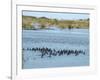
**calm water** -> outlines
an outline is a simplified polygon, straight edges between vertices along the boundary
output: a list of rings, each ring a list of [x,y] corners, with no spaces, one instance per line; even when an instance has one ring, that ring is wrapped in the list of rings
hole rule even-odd
[[[38,48],[47,47],[53,49],[59,50],[62,49],[67,49],[76,50],[74,49],[80,50],[84,50],[86,54],[87,55],[82,55],[76,56],[78,57],[71,55],[73,56],[60,56],[62,57],[57,56],[52,58],[46,58],[48,57],[41,59],[39,55],[38,57],[39,52],[37,53],[38,52],[26,51],[28,50],[23,51],[23,61],[22,59],[23,63],[22,65],[23,67],[21,68],[25,69],[38,68],[43,68],[60,67],[64,67],[71,66],[69,67],[78,66],[88,66],[89,64],[89,30],[87,29],[74,29],[70,30],[66,29],[67,30],[23,30],[22,35],[22,48],[29,48],[40,47]]]

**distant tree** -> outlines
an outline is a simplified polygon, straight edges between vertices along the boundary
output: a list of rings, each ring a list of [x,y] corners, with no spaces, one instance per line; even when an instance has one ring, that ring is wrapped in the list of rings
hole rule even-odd
[[[79,19],[79,21],[83,21],[83,19]]]
[[[72,29],[73,27],[70,25],[68,25],[68,29]]]
[[[46,27],[43,23],[41,26],[41,29],[45,29]]]
[[[58,28],[64,29],[67,27],[63,25]]]
[[[79,29],[79,27],[75,27],[78,29]]]
[[[91,20],[89,19],[88,17],[87,21]]]
[[[41,17],[38,19],[50,19],[46,17],[45,17]]]
[[[58,20],[56,19],[54,19],[55,24],[59,23],[58,22]]]

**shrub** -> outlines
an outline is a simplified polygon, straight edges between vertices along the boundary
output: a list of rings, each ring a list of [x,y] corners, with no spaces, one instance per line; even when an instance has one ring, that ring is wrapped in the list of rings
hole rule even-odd
[[[74,26],[68,25],[68,29],[72,29],[73,27]]]
[[[47,28],[46,27],[43,23],[40,28],[43,29]]]

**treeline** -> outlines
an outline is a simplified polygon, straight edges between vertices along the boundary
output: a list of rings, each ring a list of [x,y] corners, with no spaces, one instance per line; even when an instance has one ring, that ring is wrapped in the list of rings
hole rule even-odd
[[[51,29],[49,28],[54,27],[62,29],[69,28],[67,29],[78,28],[89,28],[89,18],[87,19],[71,20],[62,20],[52,19],[44,17],[41,17],[37,18],[39,17],[27,16],[22,16],[22,28],[25,29]]]

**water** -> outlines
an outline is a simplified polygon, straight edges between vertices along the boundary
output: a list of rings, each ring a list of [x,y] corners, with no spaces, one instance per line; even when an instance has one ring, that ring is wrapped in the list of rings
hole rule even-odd
[[[66,67],[83,66],[89,66],[89,30],[87,29],[75,29],[67,30],[69,29],[66,29],[62,30],[23,30],[22,35],[22,48],[26,49],[29,48],[37,48],[35,47],[41,48],[46,47],[52,49],[58,50],[65,49],[73,50],[78,49],[76,50],[81,50],[85,51],[86,54],[84,55],[81,54],[77,56],[73,55],[65,56],[67,55],[59,56],[54,56],[50,58],[46,56],[47,57],[41,58],[40,56],[40,52],[36,52],[27,50],[23,50],[22,68],[25,69],[43,68],[62,67]]]

